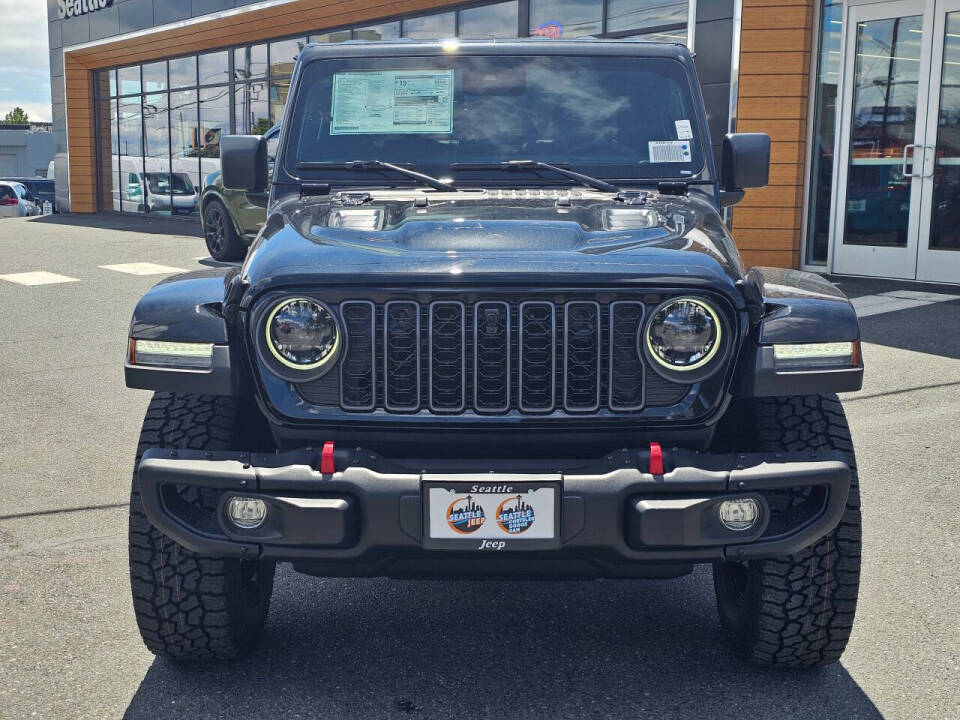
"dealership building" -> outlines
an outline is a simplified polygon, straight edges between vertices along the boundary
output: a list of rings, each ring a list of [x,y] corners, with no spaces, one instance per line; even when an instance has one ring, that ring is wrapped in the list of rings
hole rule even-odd
[[[772,139],[771,185],[751,192],[728,216],[747,264],[777,265],[838,273],[960,283],[960,0],[519,0],[461,3],[438,0],[48,0],[57,204],[74,212],[191,213],[192,205],[176,199],[195,195],[218,166],[220,136],[232,133],[262,133],[281,117],[296,57],[305,43],[408,38],[571,38],[590,36],[685,43],[694,52],[716,155],[725,132],[767,132]]]

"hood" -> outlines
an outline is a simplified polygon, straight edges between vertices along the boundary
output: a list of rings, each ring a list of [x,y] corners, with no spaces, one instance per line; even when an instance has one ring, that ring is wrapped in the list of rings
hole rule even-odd
[[[732,290],[745,271],[724,223],[706,199],[642,193],[622,200],[601,192],[530,189],[450,193],[403,190],[375,190],[320,197],[288,200],[275,207],[242,268],[242,279],[254,294],[273,288],[318,284],[421,285],[465,284],[561,286],[610,285],[644,283]]]

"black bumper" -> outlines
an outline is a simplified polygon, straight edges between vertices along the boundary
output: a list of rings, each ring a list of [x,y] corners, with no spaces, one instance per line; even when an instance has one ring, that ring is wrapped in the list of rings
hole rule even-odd
[[[301,570],[326,575],[357,576],[387,575],[394,576],[501,574],[620,577],[683,574],[692,564],[774,557],[794,553],[831,531],[841,520],[850,485],[850,469],[839,452],[727,455],[665,450],[665,474],[649,474],[649,451],[624,451],[554,476],[560,482],[559,535],[554,549],[525,550],[522,541],[506,545],[501,552],[424,549],[421,491],[424,482],[473,477],[487,469],[479,466],[462,476],[411,471],[393,467],[368,452],[337,453],[339,471],[322,474],[320,453],[306,450],[275,454],[150,449],[144,454],[137,472],[142,500],[151,523],[182,545],[201,554],[291,561]],[[749,531],[728,531],[718,520],[717,507],[724,499],[753,497],[761,507],[761,520]],[[267,523],[254,530],[240,530],[227,519],[225,507],[231,496],[257,497],[268,503]],[[182,501],[182,487],[205,487],[210,509],[204,515]],[[484,474],[484,480],[522,482],[530,476],[523,473]]]

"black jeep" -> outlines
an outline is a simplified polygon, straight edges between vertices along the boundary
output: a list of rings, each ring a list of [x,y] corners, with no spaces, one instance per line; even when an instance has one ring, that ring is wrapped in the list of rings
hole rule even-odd
[[[262,137],[222,138],[223,183],[266,205],[269,216],[242,267],[189,273],[165,280],[143,297],[133,315],[126,368],[127,386],[155,390],[140,436],[130,507],[130,568],[135,611],[143,639],[153,652],[177,659],[234,657],[252,648],[265,623],[277,561],[320,576],[543,578],[670,578],[712,563],[720,618],[738,652],[756,664],[805,667],[838,660],[851,632],[858,590],[861,522],[854,452],[837,392],[860,389],[863,373],[856,313],[835,286],[809,273],[769,268],[745,269],[719,212],[750,188],[767,184],[770,143],[765,134],[726,135],[717,170],[692,57],[683,46],[628,41],[523,41],[308,45],[297,63],[271,180]]]

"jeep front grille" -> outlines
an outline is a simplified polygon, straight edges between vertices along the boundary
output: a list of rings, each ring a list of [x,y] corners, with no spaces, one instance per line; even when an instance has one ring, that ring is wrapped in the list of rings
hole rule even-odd
[[[337,405],[346,412],[423,413],[445,415],[464,413],[494,415],[512,412],[535,415],[639,412],[646,407],[675,405],[685,397],[691,386],[666,381],[645,365],[638,348],[638,332],[648,308],[642,301],[546,300],[507,300],[477,298],[470,302],[444,299],[400,299],[379,303],[363,300],[344,300],[338,305],[346,337],[346,347],[338,369],[319,379],[299,384],[297,389],[307,402],[320,406]]]

